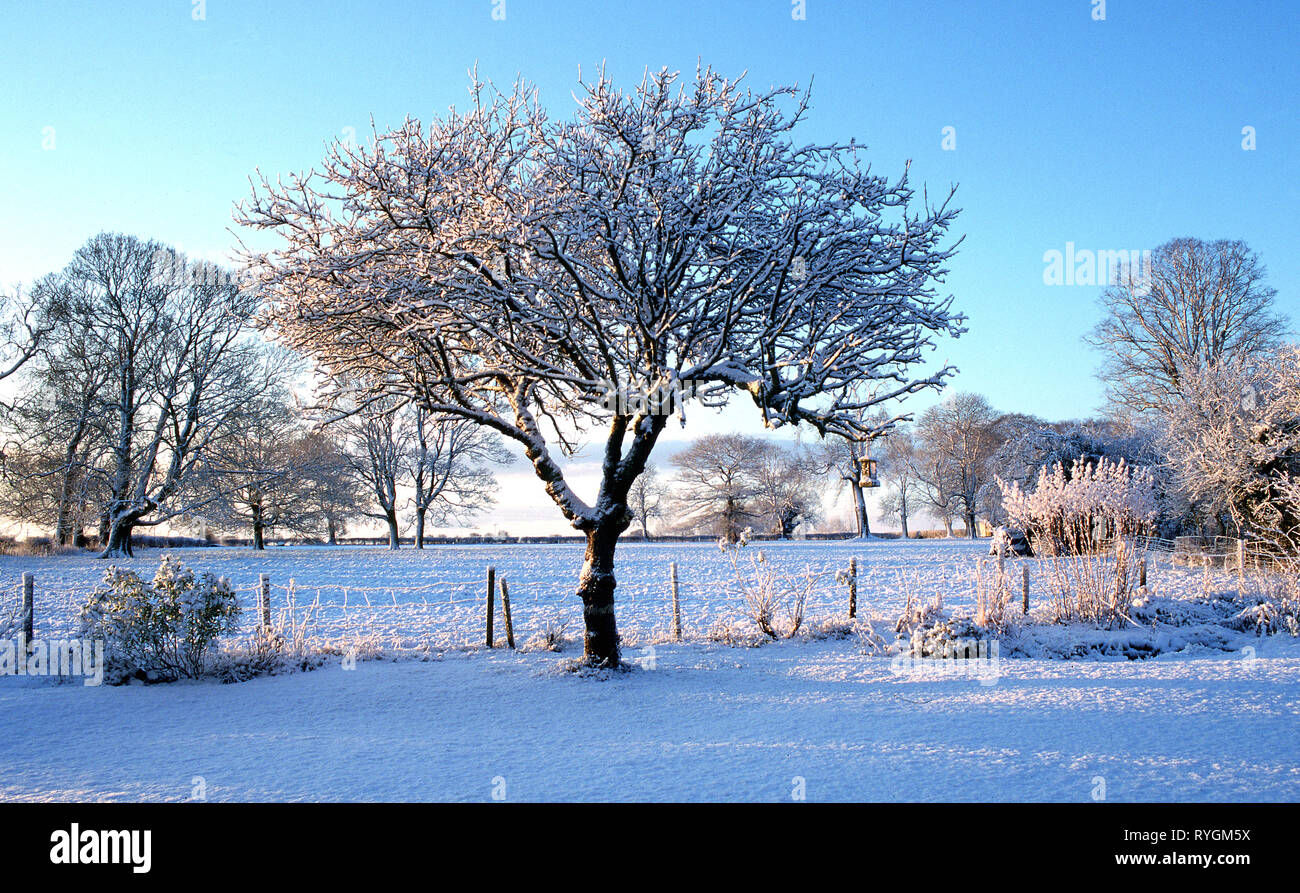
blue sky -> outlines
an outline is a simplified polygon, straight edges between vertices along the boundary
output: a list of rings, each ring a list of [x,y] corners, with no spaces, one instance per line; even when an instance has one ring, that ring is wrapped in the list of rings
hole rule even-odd
[[[941,345],[936,357],[961,367],[954,387],[984,392],[998,408],[1057,418],[1088,416],[1102,402],[1095,357],[1079,339],[1096,322],[1098,287],[1043,285],[1044,251],[1066,249],[1143,250],[1176,236],[1243,238],[1262,256],[1284,312],[1298,319],[1300,161],[1298,4],[1285,0],[1239,3],[1108,0],[1103,21],[1093,20],[1094,0],[1019,2],[806,2],[806,20],[794,20],[791,0],[620,3],[505,0],[505,19],[493,20],[494,0],[347,3],[207,1],[197,21],[192,0],[130,3],[7,3],[0,17],[0,282],[7,285],[62,266],[84,239],[105,228],[161,239],[211,257],[229,250],[232,204],[247,194],[249,173],[306,169],[320,160],[326,140],[414,116],[426,119],[465,99],[468,68],[504,84],[520,73],[536,84],[552,113],[567,114],[577,74],[605,62],[617,82],[631,87],[646,67],[693,70],[698,58],[729,75],[746,70],[754,86],[813,82],[813,108],[803,135],[810,141],[854,138],[867,144],[879,172],[897,172],[910,157],[914,180],[941,194],[956,182],[963,245],[947,285],[971,320],[968,336]],[[750,423],[752,408],[739,406],[721,419],[694,421],[685,434]],[[942,148],[944,127],[955,127],[956,149]],[[1246,126],[1255,128],[1256,149],[1241,148]]]

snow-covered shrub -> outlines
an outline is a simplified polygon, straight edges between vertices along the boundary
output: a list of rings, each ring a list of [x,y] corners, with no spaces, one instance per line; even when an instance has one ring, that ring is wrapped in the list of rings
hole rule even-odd
[[[209,651],[219,637],[236,629],[240,608],[228,580],[205,573],[200,577],[170,556],[164,556],[152,583],[143,582],[136,574],[112,566],[105,573],[102,585],[93,591],[79,613],[79,635],[85,639],[102,639],[105,644],[106,679],[117,684],[135,676],[150,681],[170,681],[180,678],[197,678],[207,671]]]
[[[1012,600],[1012,588],[1009,581],[1004,562],[1000,560],[992,562],[980,561],[976,563],[976,624],[1001,633],[1008,628],[1007,606]]]
[[[799,579],[778,570],[766,560],[762,551],[751,557],[749,573],[742,573],[737,559],[733,553],[732,563],[736,576],[734,585],[741,591],[747,615],[764,635],[772,639],[793,637],[799,632],[804,620],[806,602],[815,584],[815,577],[808,573]]]
[[[1026,494],[1018,482],[997,481],[1002,493],[1002,504],[1011,526],[1020,528],[1030,537],[1035,552],[1050,555],[1080,555],[1092,552],[1101,538],[1147,534],[1157,513],[1154,478],[1149,468],[1129,468],[1123,460],[1114,461],[1104,458],[1094,461],[1081,458],[1073,461],[1068,469],[1061,462],[1041,470],[1034,491]]]
[[[884,637],[879,634],[870,620],[865,618],[859,618],[853,627],[858,642],[859,648],[866,655],[876,656],[885,654],[889,647]]]
[[[717,618],[711,625],[706,634],[706,638],[711,642],[726,645],[730,647],[758,647],[765,644],[771,640],[758,632],[748,623],[743,623],[740,617],[729,615]]]
[[[1050,618],[1055,623],[1085,622],[1109,628],[1128,619],[1131,605],[1138,591],[1138,570],[1141,560],[1140,553],[1132,546],[1119,540],[1108,552],[1076,555],[1051,555],[1045,562]]]
[[[1246,605],[1232,619],[1230,624],[1233,628],[1262,636],[1285,632],[1293,637],[1300,636],[1300,577],[1293,573],[1264,576],[1256,585],[1254,592],[1242,595]]]

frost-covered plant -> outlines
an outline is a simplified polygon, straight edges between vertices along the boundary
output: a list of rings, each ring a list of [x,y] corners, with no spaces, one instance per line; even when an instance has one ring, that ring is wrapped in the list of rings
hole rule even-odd
[[[568,621],[552,615],[541,618],[539,630],[526,641],[521,650],[527,652],[539,651],[558,652],[563,651],[568,641],[567,635]]]
[[[999,478],[1003,507],[1012,526],[1020,528],[1030,537],[1036,551],[1049,555],[1082,555],[1094,551],[1098,536],[1130,536],[1148,533],[1157,513],[1155,483],[1150,469],[1129,467],[1123,460],[1114,461],[1102,458],[1094,462],[1081,457],[1071,463],[1068,469],[1061,463],[1041,470],[1034,491],[1027,494],[1016,481],[1008,483]]]
[[[1288,554],[1300,553],[1300,494],[1291,479],[1300,475],[1300,345],[1292,344],[1271,353],[1252,354],[1247,359],[1180,371],[1184,398],[1166,409],[1164,447],[1177,481],[1189,499],[1204,505],[1210,512],[1227,512],[1238,526]]]
[[[1085,622],[1110,628],[1129,619],[1132,604],[1138,592],[1138,568],[1142,557],[1136,548],[1119,540],[1109,552],[1077,555],[1050,555],[1046,561],[1046,584],[1049,594],[1050,619],[1056,623]]]
[[[238,600],[228,580],[205,572],[201,577],[169,556],[164,556],[152,582],[146,583],[135,574],[112,566],[106,570],[102,584],[91,593],[79,614],[80,637],[105,641],[106,678],[117,683],[138,675],[150,681],[170,681],[180,678],[196,678],[204,674],[210,649],[218,637],[235,631],[240,611]]]
[[[1234,628],[1246,631],[1252,631],[1261,636],[1285,632],[1294,637],[1300,636],[1300,577],[1294,568],[1289,568],[1287,573],[1262,576],[1256,585],[1253,593],[1242,595],[1249,603],[1232,618],[1231,624]]]
[[[747,615],[763,634],[773,639],[794,637],[803,625],[807,600],[815,584],[815,577],[807,572],[800,578],[781,572],[772,566],[761,551],[751,557],[748,572],[742,572],[738,558],[733,550],[731,558],[735,579],[734,585],[741,591]]]
[[[1006,610],[1012,596],[1004,561],[999,560],[992,562],[980,561],[976,563],[976,597],[977,607],[975,619],[976,624],[1000,633],[1006,630],[1009,624]]]

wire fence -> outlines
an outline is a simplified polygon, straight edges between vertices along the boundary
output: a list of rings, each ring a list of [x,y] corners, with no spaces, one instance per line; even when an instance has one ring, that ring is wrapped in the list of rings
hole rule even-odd
[[[615,594],[620,632],[633,645],[673,637],[679,616],[683,639],[705,637],[717,626],[752,615],[754,592],[771,585],[802,592],[804,617],[810,623],[849,618],[852,603],[864,616],[896,614],[908,597],[941,597],[950,604],[975,595],[978,562],[996,560],[973,552],[956,561],[879,563],[857,559],[796,567],[769,565],[759,553],[732,563],[725,574],[695,575],[689,565],[681,575],[665,564],[657,573],[619,582]],[[394,651],[485,646],[487,619],[487,573],[476,579],[447,579],[411,585],[355,585],[344,583],[300,586],[292,579],[242,580],[233,586],[242,609],[236,639],[251,637],[266,618],[275,627],[324,642],[370,640]],[[581,606],[571,579],[507,581],[514,638],[522,646],[538,635],[580,639],[583,630]],[[1126,539],[1156,567],[1197,566],[1190,556],[1210,556],[1205,565],[1241,573],[1278,571],[1281,560],[1253,544],[1213,540],[1200,552],[1189,542],[1140,537]],[[79,611],[94,587],[62,584],[46,586],[34,580],[34,635],[54,639],[77,636]],[[0,583],[0,638],[16,635],[23,613],[23,582]],[[494,591],[495,644],[504,644],[504,605],[498,585]],[[1038,559],[1006,558],[1007,564],[1022,564],[1036,578]]]

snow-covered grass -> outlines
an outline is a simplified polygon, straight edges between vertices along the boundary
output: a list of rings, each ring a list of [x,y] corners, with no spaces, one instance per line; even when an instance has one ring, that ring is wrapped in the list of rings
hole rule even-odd
[[[229,685],[210,683],[93,688],[14,680],[0,686],[0,713],[6,720],[0,747],[0,799],[188,799],[200,783],[210,800],[490,800],[503,781],[507,800],[789,801],[801,777],[811,801],[1090,801],[1102,781],[1107,801],[1300,800],[1300,746],[1295,735],[1300,704],[1300,650],[1291,638],[1260,641],[1257,653],[1168,655],[1141,662],[1004,660],[1004,674],[991,686],[969,678],[894,675],[889,658],[863,656],[853,640],[774,644],[753,650],[696,644],[657,646],[653,669],[633,669],[601,681],[563,672],[564,655],[454,652],[433,661],[368,662]]]
[[[570,633],[581,634],[581,615],[575,592],[583,549],[577,544],[436,546],[422,551],[359,547],[284,547],[259,553],[249,549],[166,549],[193,569],[231,578],[245,608],[244,631],[252,631],[258,574],[267,573],[272,586],[272,605],[277,611],[292,603],[302,612],[319,602],[312,619],[324,633],[337,637],[376,634],[389,637],[394,649],[473,647],[483,642],[486,569],[491,565],[508,583],[517,636],[521,641],[551,625],[566,623]],[[987,541],[908,541],[762,543],[744,547],[742,559],[763,553],[767,567],[801,577],[809,571],[818,579],[806,606],[810,620],[847,613],[847,587],[835,577],[857,556],[859,567],[858,601],[861,612],[898,613],[904,580],[934,592],[960,588],[976,557],[988,550]],[[702,637],[721,620],[739,620],[747,610],[745,592],[737,586],[735,563],[714,544],[624,543],[619,547],[617,605],[620,630],[631,645],[668,637],[672,627],[669,564],[678,562],[684,631],[688,637]],[[105,562],[89,555],[42,558],[0,556],[0,590],[12,601],[24,570],[35,574],[37,633],[49,636],[72,633],[78,607],[106,570]],[[138,550],[134,560],[122,563],[143,577],[152,577],[164,550]]]
[[[214,682],[96,688],[44,679],[0,677],[0,714],[7,720],[0,748],[0,798],[187,799],[198,784],[212,800],[481,800],[502,789],[511,800],[788,800],[802,778],[810,800],[1089,800],[1103,786],[1109,800],[1300,800],[1300,641],[1288,635],[1257,636],[1240,614],[1265,584],[1248,580],[1243,601],[1235,574],[1154,563],[1128,623],[1109,629],[1051,623],[1044,568],[1030,560],[1034,610],[1023,619],[1014,588],[996,661],[906,661],[895,643],[895,626],[910,598],[914,613],[968,628],[991,572],[986,541],[762,543],[735,557],[705,544],[625,544],[619,548],[618,610],[631,670],[594,679],[572,672],[582,628],[573,589],[582,549],[568,545],[442,547],[393,554],[381,549],[174,550],[194,569],[229,576],[248,601],[244,632],[252,630],[251,598],[258,572],[271,575],[276,606],[286,603],[292,577],[300,622],[318,598],[322,637],[362,644],[352,671],[336,647],[317,670],[224,685]],[[12,598],[22,571],[35,573],[38,637],[69,631],[76,605],[105,569],[90,557],[0,557],[0,585]],[[773,573],[817,577],[798,637],[774,641],[756,630],[735,573],[760,549]],[[482,649],[485,568],[490,564],[510,583],[520,652]],[[687,641],[672,643],[668,562],[678,561]],[[857,557],[859,622],[849,623],[842,570]],[[160,553],[143,553],[130,564],[142,576],[153,575]],[[545,646],[563,626],[569,648],[556,654]],[[1021,564],[1012,560],[1007,567],[1015,588]]]

